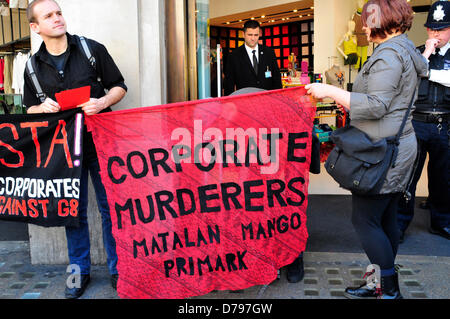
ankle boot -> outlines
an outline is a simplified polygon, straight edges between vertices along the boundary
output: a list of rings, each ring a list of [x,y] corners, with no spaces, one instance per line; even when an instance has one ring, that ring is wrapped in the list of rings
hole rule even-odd
[[[362,285],[358,287],[347,287],[344,292],[344,296],[349,299],[376,299],[378,296],[376,288],[371,288],[369,287],[365,284]]]
[[[371,288],[366,284],[368,283],[365,283],[358,287],[348,287],[345,289],[344,296],[349,299],[376,299],[379,295],[379,288],[377,291],[376,287]],[[367,276],[373,274],[370,272],[368,272],[364,275],[363,280]]]
[[[403,297],[400,292],[398,278],[398,274],[397,271],[394,275],[388,276],[382,276],[381,279],[381,294],[378,299],[403,299]]]
[[[287,279],[289,283],[296,283],[301,281],[304,277],[304,269],[303,256],[301,255],[296,259],[295,259],[293,263],[287,266]]]

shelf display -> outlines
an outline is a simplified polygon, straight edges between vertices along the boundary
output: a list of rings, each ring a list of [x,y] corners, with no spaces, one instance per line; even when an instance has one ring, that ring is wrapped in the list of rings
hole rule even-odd
[[[312,79],[314,75],[309,73],[309,66],[307,61],[301,61],[301,70],[297,71],[298,66],[297,57],[292,53],[291,53],[288,60],[289,62],[288,68],[288,72],[282,73],[282,82],[283,88],[300,86],[310,84]]]
[[[345,126],[348,120],[348,115],[342,106],[335,103],[318,102],[317,107],[316,114],[314,122],[314,127],[313,131],[319,139],[321,143],[320,148],[320,159],[322,163],[326,161],[330,152],[334,146],[330,139],[331,133],[338,128]],[[327,119],[329,123],[321,123],[322,119]],[[330,118],[334,118],[333,124],[329,124],[330,122]]]

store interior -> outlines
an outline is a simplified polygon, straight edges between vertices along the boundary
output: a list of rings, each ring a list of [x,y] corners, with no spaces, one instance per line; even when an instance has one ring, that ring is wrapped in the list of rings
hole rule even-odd
[[[210,42],[213,73],[217,73],[217,68],[213,66],[217,58],[217,45],[222,50],[223,68],[226,64],[228,55],[236,48],[244,44],[242,27],[246,20],[257,20],[261,25],[260,43],[273,48],[277,57],[279,67],[284,74],[295,69],[296,76],[301,77],[306,72],[311,82],[320,81],[327,81],[326,75],[322,73],[318,65],[324,64],[323,60],[315,64],[315,37],[328,38],[333,29],[326,33],[315,34],[314,25],[319,24],[323,25],[325,21],[329,21],[328,16],[322,9],[319,13],[314,2],[322,2],[317,0],[289,1],[260,1],[256,3],[242,5],[242,1],[229,0],[231,1],[210,0]],[[350,32],[347,19],[343,18],[340,23],[344,31],[341,38],[336,40],[335,51],[327,57],[325,62],[329,68],[336,66],[341,67],[347,75],[344,80],[347,88],[351,84],[366,59],[374,49],[374,45],[362,40],[366,37],[360,34],[361,30],[357,23],[352,35],[358,37],[358,48],[362,42],[364,52],[357,52],[359,57],[355,63],[346,64],[344,56],[344,39]],[[415,19],[413,27],[408,35],[416,45],[421,45],[426,38],[425,30],[423,26],[427,11],[433,0],[411,0],[410,3],[415,13]],[[336,8],[342,11],[342,17],[348,16],[348,9],[355,13],[350,16],[356,21],[361,5],[366,1],[350,0],[343,0],[341,8]],[[215,76],[211,76],[212,82],[211,93],[217,95],[217,85],[214,81]],[[306,78],[298,84],[305,84]]]
[[[9,5],[9,1],[4,0],[0,0],[0,105],[1,103],[0,112],[5,114],[14,113],[24,113],[24,109],[22,105],[23,77],[23,73],[26,62],[30,55],[31,46],[30,39],[30,30],[26,14],[27,1],[17,1],[17,7]]]
[[[210,37],[211,59],[211,96],[218,96],[223,93],[217,86],[217,53],[219,48],[221,61],[220,65],[222,78],[229,54],[236,48],[244,44],[242,27],[246,20],[256,20],[261,24],[260,43],[273,48],[282,74],[283,87],[301,86],[313,82],[327,83],[351,91],[353,82],[365,61],[369,58],[375,48],[374,44],[368,42],[358,21],[364,0],[343,0],[263,1],[248,3],[236,0],[223,1],[217,0],[210,0]],[[333,130],[346,124],[349,116],[333,101],[324,101],[319,103],[315,120],[315,132],[321,142],[321,159],[324,163],[333,146],[329,138]],[[426,42],[425,22],[429,8],[434,0],[410,0],[410,4],[414,11],[414,23],[407,36],[418,46]],[[324,173],[317,176],[311,176],[310,193],[317,194],[345,194],[349,192],[337,187]],[[417,190],[418,195],[426,196],[426,174],[423,174]],[[356,44],[354,51],[350,51],[344,42],[353,40]]]

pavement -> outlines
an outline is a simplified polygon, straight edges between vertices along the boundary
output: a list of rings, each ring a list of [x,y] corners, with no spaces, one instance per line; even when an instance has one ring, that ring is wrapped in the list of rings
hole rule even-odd
[[[360,284],[366,268],[370,263],[360,247],[350,222],[350,198],[345,196],[327,196],[327,201],[321,196],[310,196],[308,216],[309,239],[307,249],[304,255],[305,277],[301,282],[294,284],[286,282],[286,269],[281,269],[281,278],[267,285],[253,287],[238,291],[215,291],[203,296],[194,297],[189,299],[344,299],[343,292],[346,287]],[[396,262],[404,267],[399,270],[400,289],[405,299],[450,299],[450,248],[449,241],[443,238],[429,233],[427,229],[428,216],[425,211],[417,209],[415,218],[407,233],[405,243],[400,246]],[[0,243],[0,299],[63,299],[65,283],[67,278],[66,265],[31,265],[29,245],[28,241],[20,240],[16,230],[13,240],[6,240],[8,236],[3,233],[4,239]],[[115,290],[111,287],[110,280],[106,265],[93,265],[91,272],[91,282],[81,299],[119,299]]]

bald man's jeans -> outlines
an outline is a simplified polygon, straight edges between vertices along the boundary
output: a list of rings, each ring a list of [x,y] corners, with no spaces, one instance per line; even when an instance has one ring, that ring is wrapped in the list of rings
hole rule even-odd
[[[80,266],[80,274],[89,274],[91,265],[89,232],[87,212],[88,206],[88,180],[89,172],[95,190],[98,207],[101,215],[102,223],[103,241],[107,255],[107,265],[111,275],[117,274],[117,262],[116,243],[112,233],[112,224],[105,189],[102,183],[99,172],[100,170],[97,159],[90,159],[83,162],[82,172],[80,184],[79,217],[80,219],[78,228],[74,227],[66,227],[66,234],[70,264]]]

